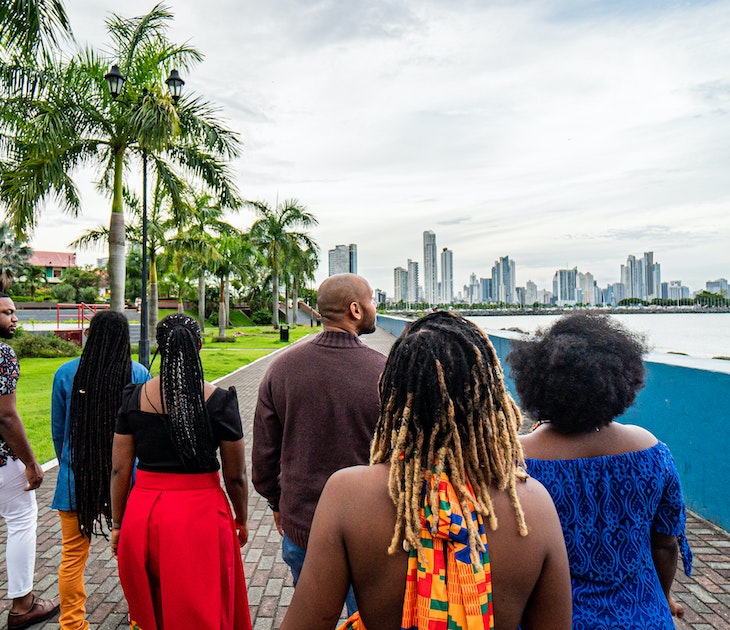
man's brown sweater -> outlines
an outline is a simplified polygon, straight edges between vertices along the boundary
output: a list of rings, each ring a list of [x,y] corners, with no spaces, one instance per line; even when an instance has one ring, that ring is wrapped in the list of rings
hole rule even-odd
[[[368,463],[370,446],[379,411],[377,384],[387,359],[384,355],[364,345],[356,335],[344,332],[323,331],[311,341],[299,343],[286,351],[272,363],[260,385],[253,432],[252,480],[256,490],[270,502],[279,506],[281,525],[287,536],[298,546],[306,548],[315,508],[326,481],[332,473],[341,468]]]

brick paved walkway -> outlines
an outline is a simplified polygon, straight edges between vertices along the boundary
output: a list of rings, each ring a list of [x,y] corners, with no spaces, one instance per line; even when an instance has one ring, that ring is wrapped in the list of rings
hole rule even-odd
[[[695,554],[694,576],[687,578],[679,569],[674,591],[675,597],[685,605],[686,617],[675,625],[680,630],[730,630],[730,534],[691,513],[688,522],[688,538]],[[278,628],[293,594],[293,588],[288,568],[281,559],[280,539],[265,501],[250,487],[249,494],[249,513],[250,539],[243,552],[254,630],[266,630]],[[126,628],[126,604],[116,574],[116,562],[111,558],[106,541],[97,538],[93,543],[86,574],[88,597],[88,620],[94,630],[114,630]],[[57,514],[49,508],[55,484],[56,467],[47,471],[42,489],[38,491],[39,519],[35,592],[44,598],[57,595],[56,574],[60,556],[60,530]],[[250,436],[258,384],[270,360],[271,355],[221,379],[218,384],[225,387],[235,385],[238,392],[250,460]],[[386,354],[394,338],[381,329],[374,334],[362,338],[368,344]],[[3,524],[0,528],[0,593],[6,592],[5,555],[5,528]],[[5,612],[9,606],[9,600],[0,600],[0,628],[5,627]],[[59,627],[56,620],[32,627],[51,630]]]

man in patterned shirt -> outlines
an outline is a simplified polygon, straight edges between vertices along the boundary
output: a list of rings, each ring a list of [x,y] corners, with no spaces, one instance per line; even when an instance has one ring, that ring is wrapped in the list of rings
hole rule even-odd
[[[8,588],[7,597],[13,599],[8,618],[8,629],[24,628],[49,618],[56,613],[59,607],[58,596],[50,601],[37,598],[32,592],[35,563],[36,541],[37,509],[34,490],[41,485],[44,474],[33,452],[17,409],[15,392],[20,370],[16,354],[8,344],[0,342],[0,515],[5,521],[7,528],[6,559]],[[0,338],[9,339],[13,337],[18,320],[14,303],[6,293],[0,292]]]

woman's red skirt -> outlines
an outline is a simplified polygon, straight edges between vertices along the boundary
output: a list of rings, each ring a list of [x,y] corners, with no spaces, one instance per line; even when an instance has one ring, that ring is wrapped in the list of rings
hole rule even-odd
[[[241,554],[232,514],[217,472],[198,474],[154,473],[138,470],[123,518],[118,550],[118,561],[120,580],[129,607],[130,627],[145,630],[252,630]]]

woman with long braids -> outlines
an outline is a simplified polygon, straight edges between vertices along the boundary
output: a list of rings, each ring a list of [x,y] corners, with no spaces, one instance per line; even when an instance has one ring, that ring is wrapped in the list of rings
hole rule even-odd
[[[86,592],[84,582],[84,572],[89,553],[91,536],[106,535],[112,528],[110,493],[111,456],[114,427],[124,387],[130,383],[142,383],[150,378],[148,369],[131,359],[129,324],[124,314],[102,310],[92,318],[81,357],[63,364],[54,375],[52,394],[52,436],[59,467],[52,508],[58,510],[62,534],[62,555],[58,570],[60,605],[59,626],[64,630],[86,630],[90,625],[85,619]]]
[[[111,486],[113,526],[111,546],[113,556],[118,559],[120,580],[129,606],[130,627],[144,629],[251,630],[251,623],[240,549],[247,541],[247,484],[242,426],[235,389],[225,390],[205,382],[199,352],[203,341],[196,320],[182,313],[166,316],[157,326],[158,352],[161,358],[160,375],[144,384],[125,389],[114,436]],[[233,515],[220,483],[218,453],[219,449],[226,492],[233,506]],[[139,458],[135,483],[130,493],[134,457]]]
[[[414,322],[393,345],[379,387],[381,410],[371,450],[371,465],[340,470],[329,479],[317,507],[309,542],[309,550],[297,588],[281,629],[335,629],[350,581],[360,609],[342,628],[380,630],[435,628],[553,630],[569,630],[571,617],[570,584],[566,554],[556,510],[544,488],[524,473],[522,452],[517,436],[520,414],[505,388],[501,367],[491,343],[475,325],[449,312],[435,312]]]

